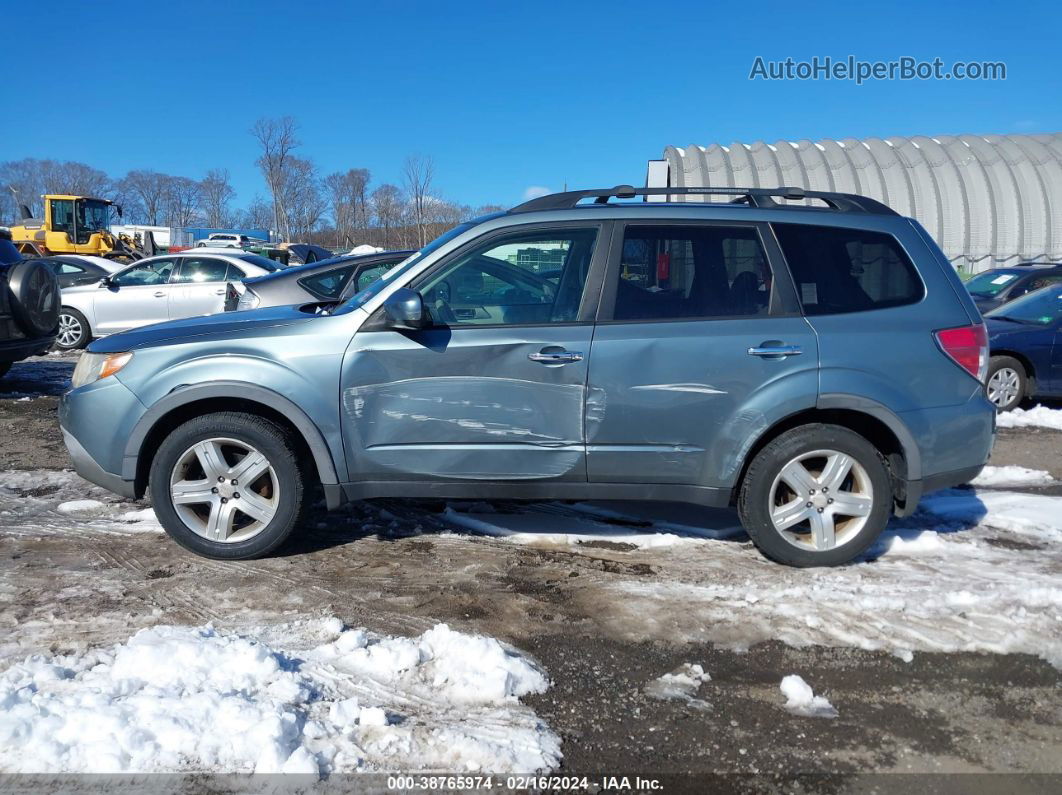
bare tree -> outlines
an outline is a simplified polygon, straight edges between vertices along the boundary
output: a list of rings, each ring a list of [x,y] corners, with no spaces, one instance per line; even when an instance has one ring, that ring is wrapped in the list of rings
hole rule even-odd
[[[83,163],[72,161],[64,162],[27,158],[0,164],[0,182],[4,185],[3,214],[19,220],[22,215],[21,209],[16,205],[25,204],[35,218],[43,216],[43,204],[41,196],[48,193],[59,193],[108,198],[114,191],[114,183],[106,173]]]
[[[173,227],[184,227],[193,226],[198,219],[198,211],[200,187],[198,182],[186,177],[168,177],[165,192],[165,202],[166,218],[169,225]]]
[[[372,192],[370,199],[374,221],[381,235],[377,240],[386,248],[393,248],[396,244],[395,229],[401,225],[405,207],[405,202],[400,189],[391,184],[382,184]]]
[[[132,170],[120,182],[121,190],[125,197],[133,202],[131,218],[150,225],[158,225],[164,220],[167,188],[170,177],[161,173],[149,170]]]
[[[229,204],[236,194],[231,186],[229,173],[228,169],[213,169],[208,171],[206,176],[199,184],[199,208],[208,227],[217,228],[224,228],[231,224],[232,218],[229,209]]]
[[[282,204],[285,208],[289,227],[288,240],[304,240],[316,229],[327,208],[327,203],[322,195],[316,169],[312,161],[290,156],[286,160],[283,182]]]
[[[292,156],[292,150],[300,144],[296,136],[297,123],[292,117],[287,116],[277,119],[261,118],[256,121],[251,130],[252,135],[257,139],[263,152],[256,162],[265,178],[273,200],[274,216],[274,227],[280,235],[287,239],[291,238],[291,228],[284,202],[285,190],[285,181],[290,174],[289,161]]]
[[[350,245],[354,243],[355,230],[364,230],[368,227],[367,188],[371,173],[366,169],[351,169],[345,172],[336,172],[328,175],[323,181],[331,210],[336,234],[336,245]]]
[[[238,215],[238,226],[250,229],[270,229],[273,222],[273,207],[271,202],[260,196],[256,195],[247,208]]]
[[[412,155],[406,158],[403,171],[406,190],[411,207],[413,225],[416,225],[419,247],[425,245],[427,241],[428,209],[431,188],[434,175],[434,166],[432,158],[419,155]]]

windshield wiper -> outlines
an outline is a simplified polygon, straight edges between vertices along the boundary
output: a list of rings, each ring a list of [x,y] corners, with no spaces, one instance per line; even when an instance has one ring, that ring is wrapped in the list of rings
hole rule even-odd
[[[1006,315],[990,315],[991,319],[998,320],[1002,320],[1027,325],[1036,325],[1031,321],[1025,320]]]

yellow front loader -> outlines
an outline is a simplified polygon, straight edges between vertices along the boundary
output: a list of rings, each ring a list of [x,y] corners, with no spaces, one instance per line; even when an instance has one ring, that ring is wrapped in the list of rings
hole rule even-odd
[[[24,257],[45,256],[56,254],[84,254],[131,262],[154,253],[153,239],[146,247],[136,240],[125,235],[113,235],[110,230],[110,214],[112,206],[121,217],[121,207],[106,199],[62,194],[47,194],[42,197],[44,201],[44,219],[34,219],[25,205],[20,206],[24,219],[11,228],[12,240]]]

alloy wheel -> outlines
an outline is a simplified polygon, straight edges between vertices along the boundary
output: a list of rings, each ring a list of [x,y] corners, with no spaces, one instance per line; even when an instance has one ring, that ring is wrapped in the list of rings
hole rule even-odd
[[[264,454],[245,442],[229,438],[210,438],[196,443],[187,449],[179,458],[171,473],[170,482],[171,501],[178,516],[189,529],[207,540],[224,543],[234,543],[249,540],[264,530],[276,514],[280,503],[279,483],[275,470]]]
[[[59,319],[59,328],[57,336],[57,343],[63,347],[73,347],[80,339],[83,332],[83,328],[81,323],[75,316],[61,312]]]
[[[1007,367],[1001,367],[989,379],[986,387],[989,400],[999,408],[1010,405],[1019,395],[1021,387],[1019,374],[1014,369]]]
[[[836,549],[854,539],[866,524],[874,505],[874,492],[868,472],[853,456],[834,450],[825,449],[802,454],[792,459],[780,471],[771,486],[769,512],[774,529],[788,542],[801,549],[819,551]]]

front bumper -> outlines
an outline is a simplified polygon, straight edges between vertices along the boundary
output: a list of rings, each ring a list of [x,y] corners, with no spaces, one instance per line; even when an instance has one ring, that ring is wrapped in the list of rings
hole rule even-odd
[[[123,480],[120,476],[105,471],[91,456],[70,432],[62,427],[63,438],[75,470],[79,476],[90,482],[130,499],[136,499],[134,482]]]
[[[64,441],[76,472],[85,479],[127,498],[135,498],[135,468],[131,475],[123,468],[126,442],[133,428],[145,411],[143,404],[114,376],[66,392],[60,399],[58,415]]]

